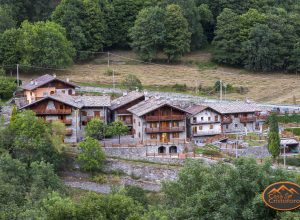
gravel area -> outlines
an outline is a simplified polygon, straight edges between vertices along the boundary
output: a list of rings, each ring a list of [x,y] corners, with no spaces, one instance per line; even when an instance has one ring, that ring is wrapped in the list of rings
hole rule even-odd
[[[64,182],[65,184],[66,185],[73,188],[77,188],[81,189],[95,192],[99,193],[108,194],[111,192],[111,186],[107,184],[98,184],[93,182],[85,181],[66,180],[65,180]]]

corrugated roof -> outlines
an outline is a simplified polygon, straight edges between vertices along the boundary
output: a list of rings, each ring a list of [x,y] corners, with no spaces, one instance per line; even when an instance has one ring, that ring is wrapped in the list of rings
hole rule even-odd
[[[188,113],[187,111],[177,106],[172,104],[172,102],[168,100],[164,100],[159,98],[150,98],[147,100],[143,101],[132,107],[128,109],[128,111],[140,117],[148,113],[166,105],[170,106],[177,109]]]
[[[144,97],[144,94],[139,92],[133,91],[131,93],[130,91],[127,95],[123,95],[123,96],[113,100],[111,103],[111,105],[110,109],[113,110],[117,109],[123,106],[140,98]]]
[[[55,100],[77,108],[90,107],[106,107],[110,106],[110,97],[108,96],[72,96],[64,94],[53,94],[55,95],[48,96],[34,102],[22,107],[21,109],[23,109],[31,106],[44,100],[49,99]]]
[[[59,79],[54,76],[48,74],[44,74],[46,75],[43,75],[21,86],[22,89],[27,90],[32,90],[40,87],[55,80],[57,80],[64,83],[69,85],[73,87],[78,87],[78,86],[72,83]]]

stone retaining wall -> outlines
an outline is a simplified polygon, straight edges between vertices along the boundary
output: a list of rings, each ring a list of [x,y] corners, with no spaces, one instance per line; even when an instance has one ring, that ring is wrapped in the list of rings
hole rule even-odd
[[[116,171],[120,171],[126,174],[135,178],[139,178],[144,180],[155,181],[159,182],[162,181],[176,180],[178,175],[178,172],[180,167],[171,167],[163,165],[163,166],[154,165],[135,162],[126,161],[115,159],[107,159],[105,166],[104,171],[109,172]]]

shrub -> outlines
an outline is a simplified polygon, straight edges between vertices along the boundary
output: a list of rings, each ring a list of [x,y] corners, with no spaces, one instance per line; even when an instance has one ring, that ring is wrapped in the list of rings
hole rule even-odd
[[[171,87],[176,91],[180,92],[184,92],[188,90],[186,89],[188,89],[186,84],[177,84],[177,83]]]
[[[90,137],[89,137],[79,144],[79,146],[80,152],[77,157],[78,162],[81,164],[81,168],[85,171],[94,171],[101,170],[105,159],[105,157],[104,153],[100,147],[100,142]]]
[[[108,181],[107,176],[103,175],[100,174],[100,175],[93,176],[91,179],[91,181],[96,182],[102,184],[108,183]]]
[[[16,83],[14,79],[2,76],[0,76],[0,99],[2,99],[6,100],[11,98],[12,96],[13,98],[13,94],[17,87]]]

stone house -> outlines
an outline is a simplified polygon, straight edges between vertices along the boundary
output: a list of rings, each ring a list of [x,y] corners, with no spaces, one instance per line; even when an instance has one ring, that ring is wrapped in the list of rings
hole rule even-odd
[[[187,133],[188,137],[189,137],[196,141],[205,139],[208,137],[217,135],[222,134],[221,115],[220,113],[213,109],[207,106],[199,105],[195,105],[186,109],[191,115],[188,119],[187,123],[188,127]]]
[[[260,115],[261,109],[257,106],[253,104],[241,103],[212,103],[207,105],[217,112],[219,112],[221,116],[221,127],[222,133],[234,133],[255,132],[259,132],[262,130],[262,126],[265,120],[258,117]]]
[[[75,91],[76,85],[72,83],[70,83],[68,79],[66,81],[56,78],[56,75],[52,75],[46,74],[44,75],[39,77],[35,79],[31,80],[20,87],[22,90],[22,95],[25,99],[25,104],[29,104],[50,95],[57,94],[62,94],[75,95]]]
[[[55,95],[48,96],[31,103],[20,108],[20,110],[25,109],[29,109],[35,112],[37,116],[42,118],[46,121],[51,122],[56,121],[60,121],[64,123],[66,127],[66,131],[64,141],[66,143],[75,143],[82,139],[84,128],[87,123],[83,123],[94,117],[99,117],[106,121],[108,117],[107,116],[108,106],[110,106],[110,96],[73,96],[62,94],[53,94]],[[86,116],[82,116],[86,114]]]
[[[141,141],[145,146],[150,145],[156,146],[156,153],[177,153],[182,151],[186,143],[186,129],[187,131],[186,122],[188,112],[181,108],[172,104],[170,101],[159,99],[161,98],[151,98],[141,102],[127,110],[133,114],[133,137]]]
[[[145,100],[145,95],[142,93],[134,91],[128,93],[124,93],[123,96],[120,97],[113,100],[112,99],[111,105],[109,108],[111,112],[111,121],[114,121],[119,120],[129,127],[129,130],[130,134],[133,134],[133,115],[132,113],[128,111],[128,109],[137,104]]]

